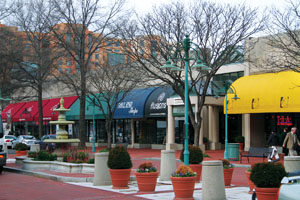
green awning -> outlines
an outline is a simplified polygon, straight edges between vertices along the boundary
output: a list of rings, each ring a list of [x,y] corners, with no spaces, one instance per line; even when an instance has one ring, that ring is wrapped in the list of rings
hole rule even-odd
[[[71,110],[66,113],[66,119],[69,120],[79,120],[80,118],[80,98],[78,98],[73,104],[70,108]],[[91,101],[92,97],[93,98],[90,94],[89,97],[86,97],[85,116],[86,120],[92,120],[93,118],[93,104]],[[95,119],[105,119],[103,114],[100,110],[98,106],[96,106],[94,107],[95,111]],[[105,110],[106,113],[107,111],[107,103],[103,101],[100,103],[102,103]]]

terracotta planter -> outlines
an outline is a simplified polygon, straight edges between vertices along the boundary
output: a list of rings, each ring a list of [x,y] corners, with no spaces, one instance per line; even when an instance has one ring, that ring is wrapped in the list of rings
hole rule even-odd
[[[253,193],[253,190],[255,187],[254,183],[250,180],[250,178],[251,172],[247,171],[245,171],[245,173],[247,177],[248,183],[250,190],[248,193],[251,194]]]
[[[279,188],[262,188],[256,187],[255,189],[257,197],[258,200],[275,200],[277,199],[277,195]]]
[[[224,180],[225,186],[230,186],[232,178],[232,176],[234,168],[231,168],[227,169],[223,168],[224,174]]]
[[[239,143],[239,151],[243,151],[244,149],[244,143]]]
[[[113,187],[113,189],[128,189],[128,181],[129,183],[131,169],[109,169],[110,174]]]
[[[156,184],[158,175],[158,172],[143,173],[139,173],[137,172],[135,173],[138,186],[140,192],[151,192],[155,191]]]
[[[196,180],[196,182],[200,182],[200,179],[202,171],[202,165],[200,164],[189,164],[189,166],[193,171],[197,173]]]
[[[175,196],[174,200],[184,199],[185,200],[191,200],[195,199],[193,197],[195,182],[196,177],[195,176],[193,177],[171,177],[171,179]]]
[[[16,156],[27,156],[27,151],[25,150],[23,151],[16,151]]]

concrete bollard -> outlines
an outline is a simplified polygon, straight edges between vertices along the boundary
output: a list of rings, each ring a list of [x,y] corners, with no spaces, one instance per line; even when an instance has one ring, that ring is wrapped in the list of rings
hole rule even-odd
[[[4,141],[3,148],[3,150],[7,155],[8,151],[7,142],[6,144]]]
[[[284,159],[284,165],[286,172],[292,172],[300,169],[300,156],[285,156]]]
[[[162,150],[161,153],[161,161],[160,172],[160,176],[159,180],[162,181],[170,181],[170,176],[171,178],[172,173],[176,171],[176,161],[175,150]]]
[[[111,179],[107,165],[108,158],[109,152],[104,152],[100,153],[96,153],[95,156],[95,163],[93,185],[95,186],[99,186],[112,185]]]
[[[33,144],[31,145],[30,146],[30,151],[33,152],[39,152],[40,150],[40,144]]]
[[[207,200],[224,200],[226,199],[225,190],[223,167],[222,161],[205,161],[203,162],[202,163],[202,199]]]

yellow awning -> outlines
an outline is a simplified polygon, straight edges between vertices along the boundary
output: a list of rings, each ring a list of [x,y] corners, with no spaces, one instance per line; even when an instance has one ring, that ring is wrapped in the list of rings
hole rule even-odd
[[[234,94],[228,94],[228,103],[227,108],[228,114],[235,114],[258,113],[275,113],[296,112],[300,112],[300,73],[292,71],[283,71],[285,72],[271,73],[261,74],[257,75],[253,75],[242,77],[236,80],[232,85],[235,88],[237,96],[241,99],[236,100],[232,99],[234,96]],[[225,99],[224,101],[224,113],[225,111]]]

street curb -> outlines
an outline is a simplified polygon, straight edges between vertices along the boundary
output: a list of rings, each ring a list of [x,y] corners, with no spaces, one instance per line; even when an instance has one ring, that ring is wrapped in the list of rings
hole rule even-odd
[[[6,171],[10,172],[23,174],[30,175],[42,178],[46,178],[52,180],[62,182],[93,182],[93,177],[67,177],[54,175],[41,172],[35,172],[27,170],[20,169],[4,166],[3,170]]]

